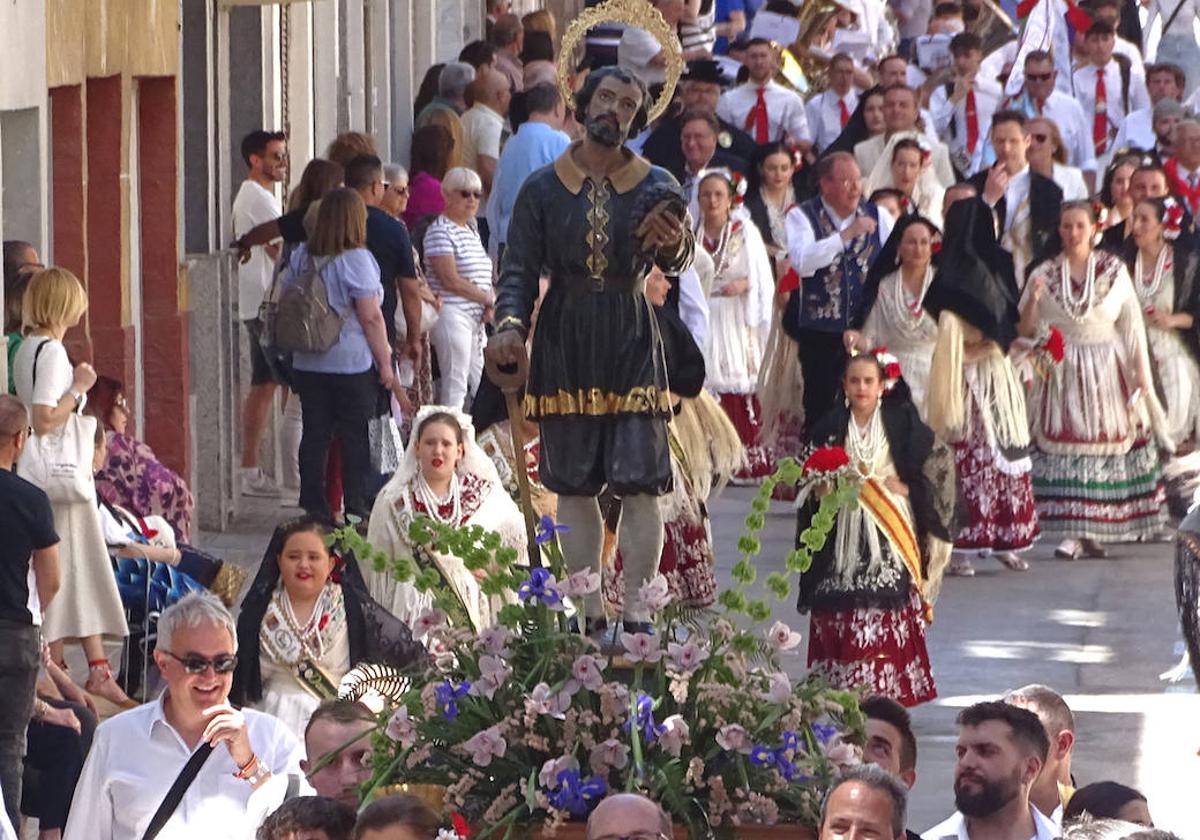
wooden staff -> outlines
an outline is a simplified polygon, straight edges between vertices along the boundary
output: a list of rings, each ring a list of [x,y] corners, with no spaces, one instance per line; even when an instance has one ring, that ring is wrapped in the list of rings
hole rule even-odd
[[[515,461],[514,468],[517,477],[521,506],[526,525],[529,559],[532,567],[542,567],[540,547],[537,541],[537,519],[534,512],[526,464],[525,442],[523,429],[524,413],[518,399],[518,391],[526,383],[528,372],[528,357],[522,353],[519,362],[506,372],[489,357],[485,355],[485,370],[488,377],[504,394]]]

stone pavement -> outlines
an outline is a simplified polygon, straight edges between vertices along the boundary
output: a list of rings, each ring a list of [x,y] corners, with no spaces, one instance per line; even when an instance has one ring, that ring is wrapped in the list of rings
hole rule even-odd
[[[961,707],[1026,683],[1043,682],[1064,693],[1077,715],[1078,741],[1074,770],[1080,784],[1112,778],[1147,792],[1157,822],[1191,840],[1200,840],[1200,820],[1191,801],[1200,775],[1200,700],[1191,681],[1169,686],[1158,677],[1178,662],[1178,634],[1172,583],[1172,548],[1168,543],[1118,546],[1110,560],[1055,561],[1050,556],[1052,547],[1039,545],[1032,553],[1030,572],[1012,573],[994,562],[979,561],[974,579],[951,578],[945,584],[928,641],[940,698],[912,712],[919,744],[918,780],[910,807],[910,826],[920,832],[951,812],[956,713]],[[200,534],[197,543],[246,567],[253,574],[275,524],[298,511],[268,500],[246,500],[246,512],[223,534]],[[727,583],[753,489],[731,487],[710,503],[721,584]],[[763,533],[759,579],[779,567],[792,539],[794,521],[790,504],[775,503]],[[790,604],[777,604],[774,617],[805,633],[807,623]],[[788,667],[797,678],[805,672],[803,645]]]

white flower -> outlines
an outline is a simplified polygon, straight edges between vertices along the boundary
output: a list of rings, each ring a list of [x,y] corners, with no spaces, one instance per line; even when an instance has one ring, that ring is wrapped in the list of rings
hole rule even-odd
[[[471,693],[477,696],[483,696],[490,700],[494,697],[495,692],[500,688],[512,673],[512,669],[506,665],[504,661],[496,656],[485,654],[479,658],[480,676],[471,686]]]
[[[669,590],[669,585],[666,577],[661,574],[656,574],[655,576],[641,585],[638,591],[638,596],[644,608],[651,612],[658,612],[665,608],[671,601],[673,597]]]
[[[407,706],[400,706],[392,715],[387,725],[385,732],[388,738],[398,743],[405,749],[411,748],[417,741],[416,723],[410,719]]]
[[[625,768],[628,762],[629,747],[614,738],[610,738],[598,744],[593,748],[589,756],[589,764],[594,774],[605,775],[610,768],[619,770]]]
[[[486,653],[503,657],[511,656],[511,651],[506,647],[511,636],[510,631],[505,627],[498,625],[494,625],[483,630],[479,635],[475,644],[476,648]]]
[[[493,726],[476,734],[463,743],[463,748],[471,753],[473,762],[482,768],[490,765],[493,757],[502,757],[506,754],[507,744],[504,738],[500,735],[498,727]]]
[[[797,647],[802,641],[802,635],[794,631],[782,621],[778,621],[767,631],[767,637],[770,644],[776,651],[789,651]]]
[[[576,598],[600,590],[601,580],[600,574],[585,568],[571,574],[558,585],[563,597]]]
[[[603,673],[603,664],[590,654],[585,654],[576,658],[572,667],[573,680],[581,687],[593,691],[597,690],[604,684]]]
[[[436,836],[435,840],[463,840],[458,833],[452,829],[440,828]]]
[[[557,777],[563,770],[576,769],[577,763],[572,755],[565,755],[545,761],[540,770],[538,777],[539,787],[550,789],[558,786]]]
[[[792,684],[787,674],[783,672],[775,672],[767,675],[768,681],[768,687],[764,695],[769,702],[782,705],[788,703],[792,696]]]
[[[547,683],[542,682],[535,686],[525,700],[525,708],[526,714],[539,716],[547,714],[561,719],[571,704],[571,697],[574,692],[566,688],[556,693],[552,691]]]
[[[679,714],[669,716],[663,720],[662,725],[664,729],[658,740],[659,746],[674,757],[679,757],[683,747],[688,741],[690,733],[690,727]]]
[[[843,742],[841,733],[835,735],[826,742],[821,744],[821,749],[829,760],[840,768],[853,767],[862,763],[860,748],[853,744]]]
[[[668,654],[674,669],[682,674],[689,674],[696,670],[708,656],[707,647],[690,640],[683,644],[668,642]]]
[[[663,651],[657,638],[649,634],[643,633],[623,633],[621,635],[621,641],[626,651],[626,658],[631,662],[638,662],[657,663],[663,657]]]
[[[719,746],[728,751],[734,751],[744,754],[749,754],[752,750],[753,744],[748,732],[739,724],[728,724],[721,727],[715,739]]]
[[[417,618],[412,628],[415,635],[422,636],[439,627],[446,625],[448,620],[445,612],[436,608],[431,608],[421,613]]]

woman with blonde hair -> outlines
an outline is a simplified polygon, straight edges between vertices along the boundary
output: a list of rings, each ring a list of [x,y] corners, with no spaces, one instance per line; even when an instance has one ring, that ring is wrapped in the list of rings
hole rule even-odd
[[[63,653],[64,642],[79,640],[87,657],[89,669],[85,690],[123,706],[133,703],[115,681],[104,650],[104,639],[119,640],[129,633],[116,583],[113,575],[95,501],[95,486],[89,481],[91,499],[51,500],[56,530],[61,540],[58,547],[62,583],[58,594],[46,609],[42,630],[55,661],[65,668]],[[68,329],[77,325],[88,307],[87,295],[80,281],[67,269],[52,267],[33,273],[24,297],[22,314],[26,337],[14,359],[14,378],[17,395],[29,409],[35,437],[60,435],[76,413],[84,408],[87,392],[97,380],[91,364],[72,365],[62,340]],[[92,464],[88,462],[76,466],[90,476]],[[88,436],[94,434],[94,427],[87,427]]]
[[[341,445],[344,506],[346,513],[366,518],[372,505],[367,481],[371,471],[368,422],[375,414],[380,387],[392,389],[394,379],[381,304],[383,290],[377,263],[366,248],[366,208],[358,192],[343,187],[330,192],[321,202],[312,236],[292,252],[283,280],[285,287],[317,271],[325,285],[329,304],[343,320],[336,344],[324,352],[293,352],[294,382],[302,404],[303,426],[299,458],[301,491],[299,504],[311,515],[330,516],[325,490],[327,453],[335,428]]]
[[[1082,171],[1075,167],[1067,166],[1067,150],[1061,134],[1055,122],[1045,117],[1035,117],[1029,120],[1027,127],[1031,140],[1028,155],[1029,164],[1032,170],[1053,180],[1062,188],[1064,201],[1081,200],[1087,199],[1090,193],[1083,179]]]

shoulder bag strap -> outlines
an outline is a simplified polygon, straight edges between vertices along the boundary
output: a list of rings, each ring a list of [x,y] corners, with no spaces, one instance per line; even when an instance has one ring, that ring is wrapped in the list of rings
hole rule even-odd
[[[142,840],[152,840],[157,836],[176,810],[186,792],[213,750],[212,744],[205,742],[194,752],[180,772],[152,818]]]
[[[1161,31],[1165,35],[1176,18],[1187,1],[1188,0],[1179,0],[1179,1],[1174,10],[1167,19]]]
[[[288,779],[283,801],[286,802],[298,797],[300,790],[300,775],[291,772],[287,777]]]
[[[37,366],[40,355],[44,348],[52,339],[47,337],[39,344],[35,351],[32,367],[32,376],[31,391],[36,388]]]

